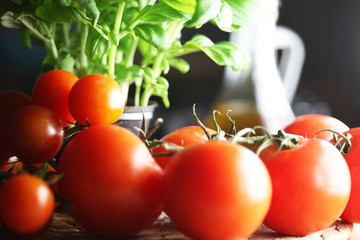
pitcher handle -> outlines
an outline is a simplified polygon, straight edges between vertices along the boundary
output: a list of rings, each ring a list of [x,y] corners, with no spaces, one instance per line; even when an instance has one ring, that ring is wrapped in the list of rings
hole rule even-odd
[[[302,40],[297,33],[287,27],[283,26],[276,26],[275,31],[274,50],[281,50],[281,56],[278,67],[286,94],[290,103],[294,98],[297,89],[305,58],[305,49],[304,44]]]

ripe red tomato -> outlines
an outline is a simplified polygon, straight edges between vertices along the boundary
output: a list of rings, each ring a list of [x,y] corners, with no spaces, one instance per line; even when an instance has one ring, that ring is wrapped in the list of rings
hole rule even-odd
[[[234,143],[214,140],[201,144],[195,144],[185,148],[174,156],[165,169],[163,186],[164,206],[165,211],[179,230],[194,239],[242,239],[252,234],[261,224],[269,208],[271,199],[271,183],[269,174],[265,166],[256,154],[244,147]]]
[[[68,105],[68,99],[70,91],[73,86],[78,79],[79,78],[70,72],[63,70],[58,70],[52,70],[43,74],[38,78],[33,87],[32,92],[32,99],[34,104],[42,105],[50,109],[56,113],[62,121],[64,127],[65,127],[76,121],[71,114]]]
[[[69,96],[69,105],[70,111],[78,123],[88,126],[87,119],[92,125],[105,124],[111,124],[118,120],[125,108],[125,97],[119,84],[113,79],[107,76],[98,74],[92,74],[80,78],[74,85]]]
[[[64,131],[62,123],[59,117],[53,112],[47,108],[39,105],[30,105],[22,108],[14,115],[9,124],[9,129],[10,133],[9,138],[10,146],[14,155],[18,157],[22,161],[26,163],[41,163],[49,160],[57,154],[62,145],[64,137]]]
[[[297,117],[294,122],[290,123],[289,125],[284,128],[285,132],[298,135],[305,136],[305,134],[307,138],[314,138],[315,134],[318,139],[330,140],[333,138],[333,134],[329,131],[323,132],[317,135],[316,135],[320,130],[329,129],[337,131],[341,133],[349,130],[348,126],[340,120],[330,116],[318,114],[309,114],[307,115],[302,115]]]
[[[348,201],[351,187],[350,176],[349,170],[343,157],[339,151],[330,143],[324,140],[311,138],[302,138],[296,147],[278,151],[278,146],[272,145],[262,151],[260,155],[264,162],[271,176],[273,187],[273,195],[270,209],[264,222],[265,225],[274,230],[284,234],[300,236],[309,234],[313,232],[321,230],[331,225],[340,216]]]
[[[351,141],[352,145],[349,151],[345,156],[345,159],[348,165],[350,171],[351,179],[351,189],[350,198],[348,203],[344,211],[341,216],[342,219],[346,221],[356,223],[360,223],[360,165],[360,127],[352,128],[348,131],[343,134],[349,133],[352,136]]]
[[[208,141],[208,138],[206,134],[203,129],[199,126],[187,126],[175,130],[166,135],[160,139],[162,141],[172,143],[181,146],[188,146],[197,143],[204,143]],[[171,156],[161,156],[155,158],[156,162],[164,169]],[[154,154],[167,153],[172,152],[172,150],[168,150],[163,147],[160,146],[153,149],[152,151]],[[208,129],[210,135],[216,134],[216,131],[212,130],[213,129]]]
[[[48,184],[41,179],[33,175],[27,174],[18,174],[8,179],[0,188],[0,220],[9,229],[17,234],[24,235],[34,234],[47,226],[52,216],[54,210],[55,202],[53,194]]]
[[[32,101],[31,97],[24,93],[16,90],[8,90],[10,91],[5,91],[0,93],[0,132],[5,131],[10,120],[15,113],[16,112],[21,108],[32,103]]]
[[[93,234],[104,237],[115,237],[131,235],[140,231],[154,222],[162,211],[162,203],[161,188],[163,173],[162,169],[157,165],[145,144],[134,134],[125,128],[114,125],[96,125],[82,131],[73,137],[65,148],[59,160],[58,173],[63,176],[58,183],[60,195],[73,205],[72,214],[79,224]]]

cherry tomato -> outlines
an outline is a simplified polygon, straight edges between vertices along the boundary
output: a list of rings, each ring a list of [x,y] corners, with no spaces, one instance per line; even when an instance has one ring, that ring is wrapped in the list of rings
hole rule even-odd
[[[316,136],[316,138],[330,141],[333,137],[333,134],[328,131],[320,133],[317,136],[316,134],[322,130],[329,129],[337,131],[341,133],[349,130],[348,126],[340,120],[330,116],[318,114],[310,114],[306,115],[302,115],[297,117],[294,122],[290,123],[289,125],[284,128],[285,132],[298,135],[305,136],[308,138],[312,138]]]
[[[252,234],[261,224],[270,206],[272,188],[269,174],[264,164],[255,153],[240,145],[229,142],[212,140],[202,144],[195,144],[187,147],[175,154],[165,169],[163,186],[164,210],[178,229],[193,239],[242,239]]]
[[[69,105],[70,111],[78,123],[88,126],[88,120],[92,125],[105,124],[111,124],[118,120],[125,108],[125,97],[119,84],[113,79],[107,76],[98,74],[92,74],[80,78],[74,85],[69,96]]]
[[[172,143],[181,146],[188,146],[197,143],[204,143],[208,141],[208,138],[206,134],[203,129],[199,126],[187,126],[175,130],[166,135],[160,139],[162,141]],[[171,156],[160,156],[155,158],[156,162],[164,169]],[[155,154],[159,154],[172,152],[172,150],[168,150],[161,146],[153,149],[152,152]],[[215,131],[211,129],[206,129],[209,131],[210,135],[216,134],[216,131]]]
[[[22,108],[14,115],[9,125],[9,129],[10,133],[9,138],[10,145],[13,153],[16,156],[22,161],[26,163],[41,163],[49,160],[57,154],[62,145],[64,137],[64,131],[62,123],[58,116],[53,112],[47,108],[39,105],[30,105]]]
[[[344,211],[341,216],[342,219],[346,221],[356,223],[360,223],[360,203],[359,205],[360,199],[360,127],[352,128],[348,131],[343,134],[351,134],[352,138],[351,139],[351,143],[352,145],[349,151],[345,156],[345,160],[346,160],[350,171],[351,179],[351,189],[350,198],[348,203]]]
[[[161,188],[163,172],[153,158],[145,144],[133,133],[122,127],[114,125],[96,125],[82,131],[73,137],[66,146],[59,160],[58,171],[63,177],[59,180],[58,185],[61,196],[73,205],[72,214],[79,224],[91,233],[103,237],[117,237],[135,234],[153,223],[162,211],[162,203]]]
[[[271,176],[273,187],[273,195],[270,209],[264,222],[265,225],[274,230],[284,234],[300,236],[309,234],[313,232],[321,230],[329,226],[339,218],[347,203],[349,198],[351,185],[349,170],[343,157],[339,151],[330,143],[324,140],[311,138],[302,138],[296,147],[282,150],[279,151],[278,146],[272,145],[263,150],[260,154]]]
[[[32,101],[31,97],[24,93],[20,91],[14,90],[8,90],[10,91],[5,91],[0,93],[0,132],[5,131],[10,120],[15,113],[16,112],[21,108],[32,103]]]
[[[22,235],[34,234],[47,226],[52,216],[54,210],[55,202],[53,194],[48,184],[41,179],[33,175],[27,174],[18,174],[8,179],[0,188],[0,218],[2,223],[13,232]]]
[[[68,99],[70,91],[73,86],[78,79],[79,78],[70,72],[63,70],[52,70],[43,74],[38,78],[33,87],[32,92],[32,99],[34,104],[42,105],[50,109],[56,113],[62,121],[64,127],[65,127],[76,121],[72,116],[69,109],[68,104]]]

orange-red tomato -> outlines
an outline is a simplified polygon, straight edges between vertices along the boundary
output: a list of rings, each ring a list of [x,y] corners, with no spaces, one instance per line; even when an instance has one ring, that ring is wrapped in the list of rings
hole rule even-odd
[[[204,143],[208,141],[208,138],[206,134],[203,129],[199,126],[188,126],[177,129],[161,138],[160,140],[166,142],[172,143],[183,147],[191,145],[197,143]],[[160,157],[155,157],[156,162],[164,169],[171,156],[158,156]],[[165,148],[161,146],[153,149],[152,151],[154,154],[158,154],[169,153],[173,151],[171,150],[165,149]],[[208,129],[208,130],[211,136],[217,132],[211,129]]]
[[[347,154],[344,156],[349,168],[351,177],[351,190],[349,202],[348,202],[346,207],[341,216],[342,219],[346,221],[356,223],[360,223],[360,164],[360,127],[355,127],[357,128],[352,128],[348,131],[343,134],[351,134],[352,138],[351,139],[351,147]]]
[[[70,72],[63,70],[52,70],[43,74],[38,78],[33,87],[32,92],[32,99],[34,104],[42,105],[50,109],[56,113],[62,121],[64,127],[65,127],[76,121],[72,116],[69,109],[68,104],[68,99],[70,91],[73,86],[78,79],[78,77]]]
[[[163,209],[161,191],[163,172],[154,160],[145,144],[133,133],[122,127],[114,125],[96,125],[86,129],[74,136],[66,146],[59,160],[58,172],[62,177],[58,183],[60,195],[73,205],[72,214],[79,224],[93,234],[104,237],[116,237],[132,235],[144,229],[155,221]]]
[[[302,115],[297,117],[294,121],[284,128],[284,131],[288,133],[295,134],[308,137],[306,138],[311,138],[315,137],[319,139],[330,140],[333,138],[333,134],[329,131],[324,132],[316,134],[322,130],[329,129],[337,131],[341,133],[349,130],[349,127],[344,123],[338,119],[330,116],[318,114],[308,114],[306,115]]]
[[[263,163],[256,154],[244,147],[234,143],[215,140],[186,147],[175,155],[165,169],[163,188],[164,210],[179,230],[194,239],[242,239],[252,234],[261,224],[270,206],[272,190],[269,173]]]
[[[119,84],[113,79],[107,76],[99,74],[90,74],[92,75],[87,75],[79,79],[74,85],[70,92],[69,99],[69,105],[70,111],[76,121],[83,125],[87,126],[89,121],[91,125],[106,124],[111,124],[118,120],[125,108],[125,97]]]
[[[0,219],[3,224],[14,233],[24,236],[34,234],[46,227],[51,219],[54,210],[55,200],[52,192],[48,184],[38,177],[28,174],[18,174],[8,179],[0,188]]]
[[[263,150],[260,154],[270,174],[273,186],[273,195],[270,209],[264,221],[265,225],[274,230],[284,234],[299,236],[306,235],[326,228],[336,221],[344,210],[349,198],[351,186],[350,173],[345,161],[341,154],[332,144],[325,140],[310,138],[304,138],[299,141],[297,146],[293,148],[285,149],[279,151],[278,146],[272,145]]]

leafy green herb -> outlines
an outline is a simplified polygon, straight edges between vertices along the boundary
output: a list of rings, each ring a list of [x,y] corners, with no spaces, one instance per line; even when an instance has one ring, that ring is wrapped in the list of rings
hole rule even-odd
[[[181,43],[181,33],[184,28],[199,28],[203,25],[209,23],[215,24],[220,30],[229,32],[238,29],[262,15],[264,11],[260,11],[265,1],[259,0],[114,0],[2,0],[0,4],[1,23],[4,27],[20,29],[20,41],[24,47],[31,49],[33,42],[43,45],[47,54],[43,61],[43,72],[53,69],[64,69],[72,72],[80,77],[87,74],[94,73],[106,74],[118,81],[127,96],[131,85],[135,85],[135,99],[127,101],[139,105],[147,105],[152,96],[159,96],[166,107],[170,106],[168,95],[169,82],[165,77],[172,67],[183,73],[189,72],[190,65],[180,57],[195,52],[203,52],[216,63],[222,66],[229,66],[237,70],[247,66],[248,60],[246,56],[239,46],[228,42],[213,43],[209,38],[203,35],[195,35],[189,42]]]

